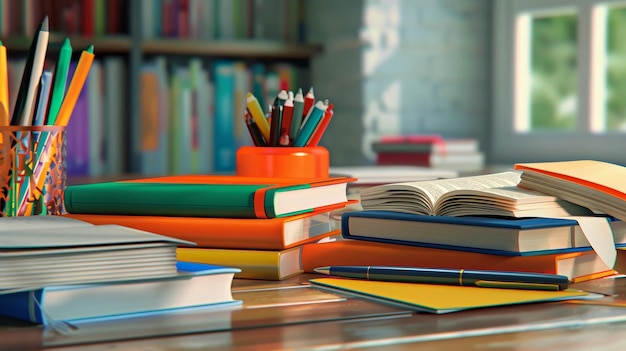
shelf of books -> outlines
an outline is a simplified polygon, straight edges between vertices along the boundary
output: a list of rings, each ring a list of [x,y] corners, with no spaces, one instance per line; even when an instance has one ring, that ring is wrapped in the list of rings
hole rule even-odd
[[[0,39],[7,50],[10,103],[15,101],[17,89],[37,24],[47,15],[50,25],[48,54],[54,58],[65,38],[69,38],[76,60],[79,52],[90,45],[94,46],[95,59],[68,128],[68,173],[69,177],[88,176],[92,177],[126,174],[205,173],[234,171],[234,149],[249,142],[243,115],[245,93],[251,92],[258,97],[263,107],[282,89],[308,89],[312,84],[309,74],[309,60],[322,50],[322,46],[305,42],[304,21],[305,3],[300,0],[262,1],[173,1],[155,0],[130,3],[119,1],[55,1],[14,3],[7,0],[0,3]],[[230,150],[224,158],[213,155],[218,150]],[[52,70],[52,58],[46,68]],[[129,23],[129,18],[136,18],[137,22]],[[275,20],[278,13],[283,20]]]

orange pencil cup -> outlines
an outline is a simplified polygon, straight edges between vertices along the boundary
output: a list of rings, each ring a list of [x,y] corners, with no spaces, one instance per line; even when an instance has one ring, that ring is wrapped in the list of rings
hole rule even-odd
[[[0,126],[0,217],[39,215],[47,214],[56,215],[64,213],[63,198],[63,193],[66,183],[64,126]]]
[[[236,174],[240,176],[262,177],[315,178],[327,178],[329,175],[329,153],[327,149],[321,146],[309,147],[264,147],[244,146],[238,149],[236,156]]]

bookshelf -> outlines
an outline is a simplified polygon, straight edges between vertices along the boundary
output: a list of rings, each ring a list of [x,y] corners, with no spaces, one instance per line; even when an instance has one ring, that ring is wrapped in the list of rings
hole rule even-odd
[[[94,44],[96,60],[102,63],[101,84],[105,84],[110,75],[107,71],[105,62],[114,60],[123,62],[121,82],[124,91],[118,99],[123,102],[122,116],[116,118],[122,125],[117,127],[118,133],[107,132],[106,121],[99,122],[103,127],[102,144],[119,143],[119,147],[91,152],[90,162],[101,153],[105,159],[95,169],[95,174],[74,174],[70,167],[70,176],[112,176],[154,173],[142,167],[143,152],[140,139],[145,137],[145,126],[142,121],[141,90],[142,73],[148,64],[157,59],[165,59],[168,73],[166,80],[171,82],[175,71],[193,61],[199,62],[208,77],[208,83],[213,84],[215,78],[213,64],[218,61],[226,61],[244,65],[249,70],[255,65],[264,67],[267,73],[289,66],[297,72],[298,88],[308,89],[312,83],[309,76],[311,58],[323,51],[322,45],[302,41],[303,23],[285,19],[282,28],[283,33],[271,38],[271,29],[266,22],[281,22],[257,11],[262,7],[270,11],[281,10],[287,17],[299,12],[295,21],[302,21],[301,11],[305,9],[305,0],[188,0],[177,1],[163,0],[133,1],[129,2],[116,0],[51,0],[50,3],[26,2],[20,5],[9,1],[0,2],[0,39],[7,48],[10,60],[26,56],[32,37],[27,27],[36,27],[37,23],[46,13],[50,18],[51,30],[48,58],[53,61],[63,39],[69,37],[76,56],[90,44]],[[222,11],[215,19],[223,17],[225,11],[239,11],[235,22],[245,20],[246,30],[233,29],[231,34],[221,37],[215,32],[211,38],[200,37],[197,31],[179,29],[180,33],[165,33],[165,28],[150,29],[152,25],[163,26],[172,21],[171,9],[172,3],[182,7],[174,10],[186,12],[173,15],[178,21],[186,15],[192,23],[195,7],[200,6],[214,6],[214,10]],[[229,32],[222,25],[215,22],[216,31]],[[260,23],[265,31],[265,35],[256,35]],[[101,105],[106,111],[108,101],[105,97]],[[288,28],[297,28],[299,33],[288,33]],[[252,84],[252,73],[248,73],[248,81]],[[114,13],[115,19],[109,20],[109,13]],[[207,170],[188,169],[193,173]],[[241,132],[233,131],[240,139]],[[235,147],[241,143],[235,140]],[[108,165],[111,161],[117,165]]]

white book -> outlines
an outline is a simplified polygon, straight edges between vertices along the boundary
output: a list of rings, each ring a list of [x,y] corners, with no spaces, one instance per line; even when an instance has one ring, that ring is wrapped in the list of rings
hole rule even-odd
[[[3,268],[0,274],[0,290],[57,284],[66,284],[142,278],[175,273],[175,252],[177,245],[194,245],[190,242],[117,225],[94,225],[82,221],[56,216],[0,217],[0,263]]]

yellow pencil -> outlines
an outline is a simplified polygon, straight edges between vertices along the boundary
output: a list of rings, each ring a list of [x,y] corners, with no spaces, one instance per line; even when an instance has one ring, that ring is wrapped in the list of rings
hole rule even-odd
[[[252,93],[248,92],[246,97],[246,101],[248,109],[251,115],[255,121],[263,137],[269,143],[270,130],[270,126],[260,105],[256,97]]]
[[[87,49],[83,50],[80,57],[76,68],[58,113],[55,125],[63,126],[67,126],[76,102],[83,87],[87,77],[94,58],[93,49],[93,45],[90,45]]]
[[[0,112],[0,126],[5,126],[9,125],[9,97],[8,78],[7,53],[6,48],[0,40],[0,104],[2,104],[2,110],[4,110]]]

